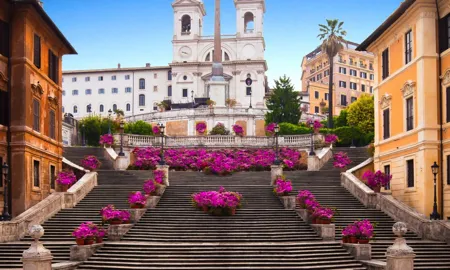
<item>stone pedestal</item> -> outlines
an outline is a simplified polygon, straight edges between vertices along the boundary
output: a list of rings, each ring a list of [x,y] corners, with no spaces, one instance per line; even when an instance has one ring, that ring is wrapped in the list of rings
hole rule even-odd
[[[224,107],[226,106],[225,102],[226,100],[227,86],[230,84],[226,81],[209,81],[205,83],[209,86],[209,93],[208,97],[215,102],[217,107]]]
[[[161,197],[162,196],[149,196],[147,199],[146,208],[152,208],[150,209],[156,208],[157,205]]]
[[[307,209],[296,209],[297,214],[307,223],[310,224],[312,223],[312,217],[309,213]]]
[[[118,156],[116,160],[115,161],[115,169],[118,170],[126,170],[128,168],[129,164],[129,159],[125,156]]]
[[[163,183],[165,186],[169,186],[169,165],[156,165],[156,169],[159,170],[164,171],[165,175],[165,179],[164,177]]]
[[[323,240],[324,241],[334,241],[335,239],[335,224],[311,224],[311,226],[316,232]]]
[[[34,225],[29,229],[29,234],[34,240],[29,249],[24,251],[22,256],[23,266],[23,270],[52,270],[52,259],[53,257],[50,250],[46,249],[43,245],[39,240],[44,234],[44,230],[42,226],[38,225]]]
[[[359,244],[343,243],[342,246],[357,260],[371,260],[371,245],[369,244]]]
[[[133,226],[133,224],[122,224],[120,225],[109,225],[108,230],[108,240],[113,241],[120,241],[120,240],[124,234],[125,235]]]
[[[274,186],[276,181],[277,177],[283,175],[283,166],[281,165],[271,165],[271,186]]]
[[[403,237],[407,232],[407,228],[405,223],[401,222],[396,222],[393,227],[393,232],[397,237],[393,245],[388,248],[387,251],[386,270],[414,270],[414,262],[415,254],[412,248],[407,245],[406,241]]]
[[[145,213],[147,209],[145,208],[141,208],[143,209],[132,209],[128,210],[130,213],[130,221],[133,223],[137,223],[140,219]],[[147,202],[148,204],[148,199]]]
[[[281,196],[279,197],[283,204],[285,208],[285,209],[289,209],[291,210],[295,209],[296,205],[296,197],[294,196]]]
[[[320,161],[318,157],[316,156],[308,156],[307,163],[307,171],[316,171],[320,170]]]
[[[72,245],[70,249],[70,260],[73,261],[85,261],[91,257],[97,250],[105,244],[101,243],[99,244],[88,245],[80,246],[76,245]]]

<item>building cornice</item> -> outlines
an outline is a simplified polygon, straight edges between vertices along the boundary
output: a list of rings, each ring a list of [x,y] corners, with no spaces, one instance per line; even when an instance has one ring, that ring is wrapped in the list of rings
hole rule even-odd
[[[63,75],[76,74],[99,73],[106,73],[115,72],[113,73],[122,72],[145,71],[148,70],[152,71],[157,70],[170,70],[170,66],[155,66],[153,67],[140,67],[124,68],[120,68],[100,69],[80,70],[69,70],[63,71]]]
[[[263,64],[264,66],[264,71],[267,71],[268,69],[267,65],[267,61],[263,60],[237,60],[235,61],[227,61],[223,62],[223,65],[226,66],[238,65],[247,64]],[[198,66],[208,66],[208,67],[212,66],[212,62],[175,62],[177,63],[172,63],[171,62],[170,67],[179,67]]]

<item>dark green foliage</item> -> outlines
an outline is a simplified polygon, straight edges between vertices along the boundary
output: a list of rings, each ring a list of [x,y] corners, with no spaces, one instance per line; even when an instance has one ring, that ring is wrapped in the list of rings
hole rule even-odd
[[[153,135],[152,127],[151,124],[141,120],[138,120],[140,121],[126,123],[125,125],[124,132],[128,134],[143,135]]]
[[[307,134],[311,133],[311,129],[307,127],[302,126],[289,123],[281,123],[279,124],[280,130],[280,135],[294,135]]]
[[[341,127],[348,126],[347,118],[348,112],[348,111],[344,109],[340,112],[339,116],[334,117],[334,125],[336,128]]]
[[[230,133],[231,132],[227,129],[226,129],[224,125],[220,124],[219,124],[214,127],[213,128],[210,133],[210,135],[229,135]]]
[[[291,79],[283,75],[279,80],[275,80],[275,87],[272,94],[267,101],[267,107],[270,111],[266,114],[265,119],[266,123],[271,123],[275,122],[280,123],[287,123],[298,124],[301,115],[299,99],[298,92],[294,92],[294,87],[291,83]]]
[[[108,124],[110,120],[107,118],[102,118],[99,116],[89,116],[84,118],[79,122],[79,126],[80,132],[85,132],[85,136],[86,144],[90,146],[98,146],[99,142],[100,136],[108,133]],[[118,131],[118,127],[117,123],[111,120],[111,130],[113,134],[117,129]]]

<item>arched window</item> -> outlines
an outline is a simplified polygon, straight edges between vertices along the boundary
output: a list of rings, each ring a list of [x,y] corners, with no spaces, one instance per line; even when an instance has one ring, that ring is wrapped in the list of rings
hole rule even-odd
[[[126,110],[127,112],[131,111],[131,106],[128,102],[128,104],[126,104]]]
[[[104,105],[100,105],[99,111],[102,112],[104,112]]]
[[[92,112],[91,109],[91,105],[90,104],[86,106],[86,111],[87,113],[91,113]]]
[[[181,20],[182,22],[182,34],[190,34],[191,28],[191,17],[188,15],[184,15]]]
[[[230,58],[227,52],[224,52],[224,60],[226,61],[230,61]]]
[[[145,95],[141,94],[140,96],[139,94],[139,106],[145,106]]]
[[[168,79],[169,81],[172,80],[172,72],[170,69],[168,72]]]
[[[73,108],[73,112],[74,114],[78,113],[78,109],[77,106],[74,106]]]
[[[254,15],[250,12],[248,12],[244,15],[245,33],[253,33],[254,29]]]
[[[156,103],[153,103],[153,110],[156,111],[158,110],[158,103],[154,102]]]
[[[115,104],[113,104],[113,111],[116,111],[117,109],[117,105]]]
[[[141,78],[140,80],[139,78],[139,89],[145,89],[145,79]]]
[[[211,61],[211,53],[208,53],[206,57],[205,58],[206,63],[207,62]]]

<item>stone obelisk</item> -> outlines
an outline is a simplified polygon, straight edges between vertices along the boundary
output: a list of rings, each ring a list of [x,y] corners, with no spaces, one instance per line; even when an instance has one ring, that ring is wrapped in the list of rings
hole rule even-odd
[[[225,101],[227,96],[227,92],[229,88],[229,82],[225,81],[222,62],[221,30],[220,21],[220,0],[215,0],[215,23],[214,46],[214,51],[212,69],[212,75],[210,81],[206,83],[209,85],[208,97],[215,102],[217,107],[225,107]]]

